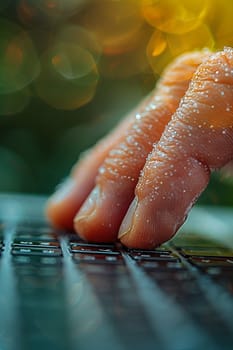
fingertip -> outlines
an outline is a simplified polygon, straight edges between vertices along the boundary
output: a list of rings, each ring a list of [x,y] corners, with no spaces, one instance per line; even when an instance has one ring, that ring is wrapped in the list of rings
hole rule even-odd
[[[77,212],[81,206],[84,200],[86,195],[86,191],[81,191],[80,187],[77,183],[74,178],[69,178],[61,184],[58,188],[56,192],[49,198],[45,206],[45,213],[49,220],[57,227],[67,229],[73,229],[73,220]]]
[[[45,205],[45,215],[51,223],[54,226],[61,229],[66,229],[70,230],[73,229],[73,217],[75,214],[72,207],[68,208],[66,207],[68,206],[60,205],[52,201],[48,200],[46,204]]]
[[[131,249],[142,249],[146,250],[150,249],[154,249],[170,239],[174,235],[174,231],[167,233],[163,232],[163,234],[157,229],[152,228],[148,225],[144,219],[143,219],[138,223],[133,224],[131,228],[127,231],[120,235],[119,234],[119,239],[122,244],[127,247]],[[149,219],[146,220],[149,221]],[[154,226],[154,224],[151,225]]]
[[[163,241],[161,239],[161,235],[156,234],[157,232],[156,223],[156,219],[154,219],[152,214],[148,210],[142,201],[140,204],[136,196],[131,204],[128,211],[125,216],[119,229],[118,238],[121,242],[121,243],[129,248],[140,249],[152,249],[159,245],[164,241],[165,241],[167,237],[163,236]]]
[[[109,191],[104,191],[98,184],[92,191],[74,218],[73,225],[75,230],[81,238],[87,241],[94,242],[112,242],[116,240],[118,220],[118,217],[114,211],[115,205],[114,197],[112,197],[112,193]]]
[[[88,241],[95,241],[98,239],[98,235],[95,228],[96,224],[94,226],[93,224],[98,218],[96,220],[96,215],[95,215],[99,200],[100,196],[100,190],[99,186],[96,186],[89,195],[79,210],[76,214],[73,220],[73,225],[75,230],[80,237],[81,238]]]
[[[100,229],[101,223],[96,222],[94,217],[93,220],[83,216],[84,217],[77,218],[73,221],[73,225],[74,229],[78,236],[84,240],[84,241],[96,243],[111,243],[116,241],[115,236],[110,233],[109,228],[104,225],[102,225],[102,229]]]
[[[116,238],[114,233],[113,235],[112,227],[104,224],[104,223],[100,221],[98,215],[93,214],[93,217],[92,215],[88,216],[76,216],[73,222],[73,226],[75,231],[78,235],[79,237],[88,242],[99,243],[110,243],[115,242]]]

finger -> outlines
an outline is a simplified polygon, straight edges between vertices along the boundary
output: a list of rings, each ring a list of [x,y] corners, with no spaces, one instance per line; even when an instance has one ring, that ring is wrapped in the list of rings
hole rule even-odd
[[[95,185],[95,179],[99,168],[111,149],[123,139],[124,131],[131,127],[134,120],[135,113],[132,113],[124,120],[107,136],[91,149],[84,154],[86,155],[82,157],[73,168],[70,175],[66,181],[60,185],[59,185],[57,190],[49,199],[46,206],[46,215],[52,223],[56,226],[63,228],[73,229],[73,220],[75,215],[80,208],[84,201]],[[143,109],[144,105],[148,102],[148,97],[141,105],[139,109]]]
[[[99,168],[111,149],[118,144],[124,139],[127,132],[130,128],[132,128],[135,121],[136,112],[133,112],[111,133],[96,145],[84,158],[80,160],[74,168],[71,175],[65,183],[60,186],[58,190],[48,201],[46,209],[46,213],[50,220],[55,225],[60,227],[69,228],[73,228],[73,218],[94,186],[97,173]],[[196,61],[200,59],[198,54],[194,54],[189,57],[189,67],[187,67],[186,78],[182,72],[181,77],[188,82],[196,66]],[[147,99],[139,106],[138,111],[140,113],[148,109],[148,105],[153,109],[157,97],[156,92],[152,97]],[[182,64],[180,64],[178,69],[181,69]],[[183,91],[181,91],[179,95],[182,95]],[[167,82],[169,87],[169,78]],[[177,97],[179,94],[177,91]],[[182,63],[182,58],[180,60]]]
[[[171,238],[184,221],[188,212],[208,183],[211,170],[220,168],[233,159],[233,49],[225,49],[224,51],[214,54],[206,61],[201,64],[197,70],[183,100],[170,122],[159,142],[155,147],[146,163],[136,189],[136,195],[118,233],[122,243],[130,247],[151,248]]]
[[[87,199],[75,219],[75,228],[79,234],[87,240],[98,241],[112,241],[116,240],[120,224],[134,196],[134,190],[137,183],[140,171],[144,166],[147,155],[152,149],[153,143],[158,141],[166,125],[175,111],[189,84],[191,78],[197,67],[201,62],[209,53],[205,52],[194,52],[181,57],[172,64],[166,71],[163,78],[157,86],[155,94],[149,102],[140,113],[135,114],[134,121],[126,131],[119,144],[112,148],[105,159],[99,171],[96,181],[96,185],[91,194]]]

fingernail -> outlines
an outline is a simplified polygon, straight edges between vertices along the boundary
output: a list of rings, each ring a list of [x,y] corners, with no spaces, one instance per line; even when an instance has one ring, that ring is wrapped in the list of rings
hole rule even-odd
[[[138,200],[136,196],[135,198],[132,202],[121,225],[119,230],[118,237],[120,239],[124,236],[130,232],[133,224],[133,220],[137,205],[138,205]]]
[[[95,211],[98,200],[100,196],[100,190],[99,186],[96,186],[92,191],[80,209],[77,215],[75,216],[74,221],[75,222],[76,222],[90,215]]]
[[[63,201],[73,190],[75,183],[75,181],[71,178],[67,178],[65,181],[60,184],[54,194],[49,198],[49,202],[57,203]]]

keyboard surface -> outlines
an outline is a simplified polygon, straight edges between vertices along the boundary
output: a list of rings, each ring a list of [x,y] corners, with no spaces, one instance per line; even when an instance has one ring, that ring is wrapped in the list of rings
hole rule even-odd
[[[14,222],[2,219],[0,226],[0,282],[2,286],[0,305],[4,317],[0,317],[0,340],[5,350],[50,349],[92,349],[98,343],[105,349],[150,349],[156,345],[160,349],[194,350],[207,348],[216,349],[230,349],[232,345],[233,293],[233,250],[192,234],[182,236],[153,250],[144,250],[128,249],[119,244],[97,244],[84,242],[74,233],[57,231],[41,221],[34,222],[18,219]],[[12,328],[15,333],[12,338]]]

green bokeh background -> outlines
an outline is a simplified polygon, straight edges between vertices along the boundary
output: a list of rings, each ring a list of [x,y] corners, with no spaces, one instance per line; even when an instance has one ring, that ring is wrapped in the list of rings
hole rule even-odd
[[[103,50],[98,68],[101,73],[95,95],[90,102],[74,110],[63,110],[52,107],[38,97],[34,87],[30,85],[30,103],[19,113],[0,115],[0,192],[20,192],[46,194],[51,193],[59,182],[67,176],[72,166],[83,151],[95,144],[98,139],[104,135],[145,96],[152,90],[159,75],[154,68],[156,62],[151,64],[149,56],[147,60],[149,62],[141,69],[135,69],[132,74],[127,74],[127,63],[129,68],[137,59],[139,54],[146,57],[147,52],[145,38],[146,36],[148,42],[155,29],[144,17],[143,29],[146,33],[134,48],[136,53],[128,54],[127,59],[124,52],[122,54],[117,53],[117,63],[122,70],[122,75],[116,74],[111,74],[111,63],[107,68],[108,74],[102,74],[102,70],[109,64],[109,57]],[[210,185],[200,198],[199,202],[204,203],[222,205],[233,205],[233,180],[218,173],[212,175]],[[24,23],[20,20],[18,8],[20,1],[6,1],[4,8],[0,5],[0,17],[21,25],[24,30],[28,30],[30,34],[41,26],[43,33],[54,31],[61,26],[61,21],[51,21],[47,18],[40,21],[36,18],[35,22]],[[209,23],[215,43],[213,49],[226,45],[230,45],[233,38],[233,28],[227,27],[223,35],[217,36],[217,28],[224,28],[224,18],[218,17],[216,11],[211,12]],[[83,17],[92,6],[92,0],[83,1],[78,17],[75,13],[76,24],[83,25]],[[233,15],[233,7],[227,2],[214,0],[211,6],[218,8],[222,2],[221,8],[225,8],[221,16],[229,12]],[[172,58],[164,51],[158,59],[158,66],[163,62],[168,61]],[[127,8],[129,12],[133,4],[132,0]],[[139,0],[136,0],[135,6],[141,5]],[[10,99],[8,104],[18,102]],[[193,49],[199,48],[195,42]],[[74,20],[71,15],[68,20]],[[181,33],[177,39],[182,39]],[[36,46],[41,46],[39,41]],[[111,0],[105,2],[111,4]],[[190,42],[187,48],[190,49]],[[33,4],[32,0],[28,3]]]

